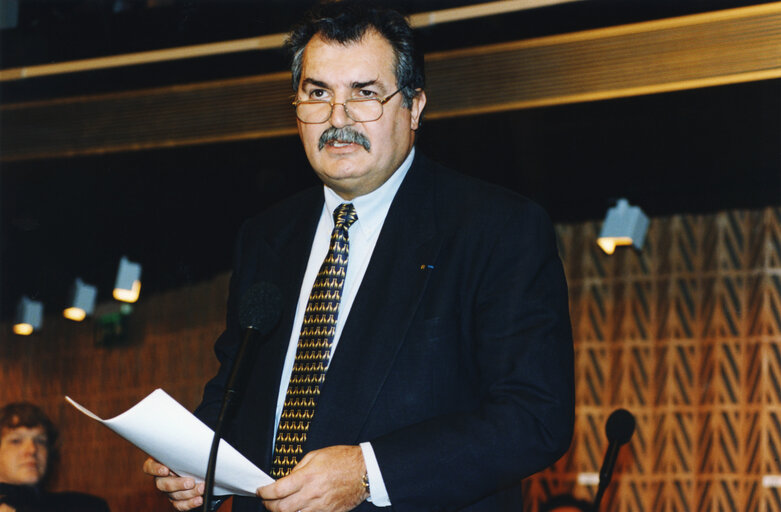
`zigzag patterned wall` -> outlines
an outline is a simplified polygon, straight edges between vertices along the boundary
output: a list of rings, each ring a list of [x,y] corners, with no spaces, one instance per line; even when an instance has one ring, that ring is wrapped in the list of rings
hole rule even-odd
[[[632,441],[622,449],[612,483],[602,502],[603,510],[619,512],[781,511],[780,488],[764,485],[770,476],[781,475],[781,207],[757,212],[736,211],[704,216],[679,216],[653,220],[642,253],[628,248],[607,257],[595,244],[599,222],[557,228],[570,289],[576,355],[577,416],[575,437],[570,450],[554,467],[528,480],[526,511],[536,511],[539,504],[553,494],[570,493],[585,499],[593,499],[597,486],[578,485],[578,474],[599,471],[607,444],[604,427],[608,415],[618,407],[630,410],[638,422]]]

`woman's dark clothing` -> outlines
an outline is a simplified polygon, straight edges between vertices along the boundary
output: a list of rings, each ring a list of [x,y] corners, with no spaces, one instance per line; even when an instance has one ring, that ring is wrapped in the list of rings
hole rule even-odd
[[[0,504],[4,503],[14,508],[18,512],[110,512],[108,505],[103,499],[87,494],[75,492],[61,492],[53,493],[42,491],[34,486],[23,486],[0,483]]]

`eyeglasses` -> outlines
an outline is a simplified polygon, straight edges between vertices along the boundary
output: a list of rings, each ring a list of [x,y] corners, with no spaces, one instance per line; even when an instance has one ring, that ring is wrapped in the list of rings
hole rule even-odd
[[[379,119],[383,114],[383,105],[387,103],[394,95],[401,91],[401,88],[383,98],[368,98],[348,99],[341,103],[332,103],[328,101],[318,100],[297,100],[292,103],[296,110],[297,118],[302,122],[308,124],[319,124],[327,121],[331,116],[335,105],[342,105],[347,116],[355,122],[370,122]]]

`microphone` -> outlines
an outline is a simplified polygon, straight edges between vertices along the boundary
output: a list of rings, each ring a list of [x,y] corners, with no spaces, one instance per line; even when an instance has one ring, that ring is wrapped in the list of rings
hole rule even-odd
[[[243,339],[234,359],[233,365],[225,389],[225,397],[235,395],[244,390],[244,384],[251,368],[247,361],[253,361],[262,338],[271,332],[276,325],[281,315],[281,295],[277,286],[267,282],[255,283],[243,296],[239,308],[239,324],[245,330]]]
[[[230,417],[237,401],[245,387],[246,381],[255,360],[258,348],[263,338],[272,331],[278,322],[281,315],[281,293],[276,285],[266,282],[255,283],[243,296],[239,306],[239,324],[244,330],[244,335],[234,358],[229,376],[226,384],[220,411],[215,428],[208,462],[203,499],[203,512],[217,509],[227,497],[212,500],[214,481],[218,448],[226,418]]]
[[[596,497],[592,508],[593,512],[598,512],[601,500],[611,479],[613,470],[617,459],[620,447],[628,442],[631,438],[634,432],[635,426],[635,418],[630,412],[624,409],[616,409],[608,418],[605,429],[607,438],[609,443],[601,469],[598,489]]]

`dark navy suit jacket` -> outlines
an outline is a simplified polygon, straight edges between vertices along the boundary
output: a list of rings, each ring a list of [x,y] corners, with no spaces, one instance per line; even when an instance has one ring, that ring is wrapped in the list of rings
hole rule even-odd
[[[520,479],[551,465],[570,445],[574,416],[572,344],[566,285],[551,223],[540,207],[514,193],[450,171],[418,155],[392,203],[321,390],[318,406],[304,450],[371,441],[392,503],[392,512],[440,511],[507,512],[521,509]],[[243,226],[238,241],[228,304],[227,328],[214,347],[222,366],[217,376],[207,384],[198,415],[210,424],[215,421],[230,365],[241,336],[236,305],[248,288],[258,282],[273,282],[282,290],[283,310],[279,324],[263,343],[227,440],[265,471],[270,470],[275,412],[282,368],[310,248],[323,205],[322,187],[315,187],[277,204]],[[264,510],[258,499],[238,498],[232,503],[235,511]],[[364,503],[355,510],[378,511],[371,503]]]

